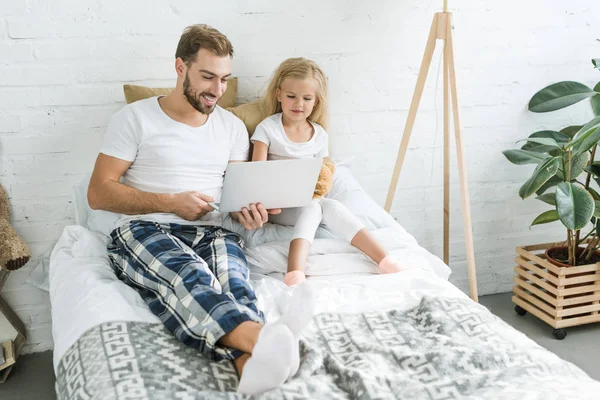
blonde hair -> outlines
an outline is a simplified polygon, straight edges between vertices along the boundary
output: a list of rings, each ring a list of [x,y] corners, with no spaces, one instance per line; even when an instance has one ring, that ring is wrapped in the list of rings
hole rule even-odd
[[[197,24],[186,27],[180,39],[176,51],[175,58],[181,58],[184,62],[188,66],[196,60],[196,56],[198,51],[203,48],[209,50],[214,54],[220,57],[233,56],[233,48],[231,43],[228,38],[216,29],[206,24]]]
[[[320,125],[327,130],[328,109],[327,98],[327,81],[324,73],[314,61],[303,58],[289,58],[280,64],[274,73],[269,84],[265,95],[261,101],[261,110],[263,114],[269,116],[283,111],[277,97],[277,89],[280,89],[283,81],[288,78],[299,79],[314,79],[317,87],[315,106],[307,119]]]

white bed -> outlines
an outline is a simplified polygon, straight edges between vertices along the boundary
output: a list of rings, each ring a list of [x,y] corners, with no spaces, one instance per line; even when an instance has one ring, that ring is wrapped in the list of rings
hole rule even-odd
[[[311,250],[307,272],[310,280],[319,280],[326,289],[323,294],[329,301],[317,303],[323,308],[340,307],[347,301],[354,300],[354,305],[362,307],[382,289],[387,288],[390,293],[385,298],[390,307],[414,305],[428,289],[446,291],[454,296],[465,296],[462,292],[446,281],[451,271],[443,262],[419,246],[416,241],[365,193],[352,176],[348,167],[340,165],[330,197],[339,199],[355,212],[392,253],[420,268],[394,276],[378,277],[376,266],[345,241],[333,238],[318,238]],[[110,266],[106,250],[108,228],[112,219],[103,213],[95,216],[94,231],[79,225],[67,226],[53,250],[49,268],[54,344],[54,361],[55,367],[67,348],[71,345],[88,329],[105,322],[118,320],[131,321],[159,322],[134,290],[118,280]],[[259,237],[253,238],[246,252],[252,271],[251,277],[262,309],[270,319],[277,316],[276,304],[282,305],[293,291],[281,282],[287,263],[287,241],[275,241],[285,226],[257,232]],[[94,213],[89,209],[85,211],[79,210],[78,221],[84,222]],[[81,194],[86,190],[85,180],[75,197],[79,203],[86,200]],[[351,290],[355,293],[352,297],[336,295]],[[320,236],[330,236],[322,231]],[[98,219],[107,219],[99,224]],[[411,297],[407,290],[414,292]]]
[[[446,301],[453,316],[459,315],[460,327],[472,335],[479,335],[480,326],[498,336],[498,343],[508,344],[514,354],[526,354],[546,372],[541,375],[549,390],[543,389],[529,377],[530,385],[516,376],[504,381],[498,377],[513,376],[506,371],[524,367],[511,358],[501,367],[482,367],[488,376],[474,382],[473,377],[451,378],[451,389],[446,396],[430,394],[432,398],[523,398],[508,396],[518,393],[529,395],[539,393],[544,400],[558,394],[564,398],[596,398],[600,390],[600,383],[592,380],[581,370],[543,349],[475,303],[448,281],[450,270],[443,262],[419,246],[416,241],[361,189],[346,166],[339,165],[330,197],[341,201],[360,217],[390,252],[415,268],[393,275],[378,275],[374,264],[348,244],[323,232],[312,247],[307,272],[310,284],[318,288],[317,315],[307,335],[327,336],[323,322],[337,316],[378,314],[378,318],[404,313],[402,318],[414,318],[418,326],[423,315],[436,316],[430,305],[438,301]],[[53,251],[50,262],[50,291],[54,344],[54,367],[59,378],[82,368],[81,340],[86,333],[112,322],[144,322],[158,326],[160,322],[147,308],[135,291],[116,279],[110,267],[105,248],[107,237],[77,224],[67,227]],[[264,310],[268,320],[276,318],[284,308],[293,290],[280,281],[286,266],[287,241],[272,241],[280,235],[276,228],[257,233],[250,241],[247,253],[252,273],[251,277],[259,300],[259,307]],[[330,385],[330,371],[323,374],[323,365],[310,367],[312,358],[308,357],[296,378],[283,389],[291,391],[304,390],[307,398],[327,394],[331,399],[351,389],[341,389],[335,378],[331,378],[338,386]],[[411,373],[393,373],[398,380],[396,385],[389,384],[390,391],[387,397],[378,392],[385,385],[378,381],[370,385],[368,376],[359,379],[368,389],[356,389],[367,398],[396,398],[399,392],[416,399],[437,385],[417,384],[412,373],[422,367],[412,362],[401,366]],[[88,209],[78,212],[78,222],[100,231],[110,224],[101,222],[103,215],[92,217]],[[476,358],[478,353],[501,351],[477,346],[486,346],[486,339],[470,347],[460,347]],[[210,398],[215,398],[232,387],[225,381],[216,383]],[[73,384],[66,382],[58,394],[67,399],[74,393]],[[328,343],[331,353],[319,362],[325,365],[333,359],[344,360]],[[470,381],[474,388],[470,397],[461,392],[461,380]],[[346,365],[344,371],[350,371],[349,381],[356,380],[355,374],[362,376],[359,367]],[[554,368],[561,371],[561,390],[557,389],[556,376],[547,372]],[[378,361],[366,349],[361,354],[377,366]],[[194,389],[188,384],[179,392],[189,395]],[[76,352],[79,365],[75,367],[66,360],[73,358]],[[421,331],[420,335],[436,342],[441,340]],[[491,376],[507,384],[486,383]],[[438,376],[440,387],[448,387],[448,382]],[[508,383],[529,386],[524,388],[512,388]],[[149,395],[138,398],[161,398],[154,388],[155,397]],[[389,363],[376,368],[393,370]],[[383,341],[389,344],[399,333]],[[380,379],[393,383],[387,375]],[[477,324],[472,323],[473,315],[479,319]],[[347,339],[341,348],[347,350]],[[376,329],[368,334],[378,335]]]

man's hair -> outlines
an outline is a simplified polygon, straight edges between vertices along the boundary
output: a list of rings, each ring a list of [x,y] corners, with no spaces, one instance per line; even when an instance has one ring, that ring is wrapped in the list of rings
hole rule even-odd
[[[186,27],[179,41],[175,56],[182,59],[187,66],[195,61],[197,53],[200,49],[206,49],[220,57],[233,56],[233,48],[231,43],[227,37],[217,30],[206,24],[197,24]]]

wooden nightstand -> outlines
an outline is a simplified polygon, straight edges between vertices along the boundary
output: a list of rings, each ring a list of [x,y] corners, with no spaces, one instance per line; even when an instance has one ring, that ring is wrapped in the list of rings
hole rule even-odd
[[[26,331],[23,323],[0,295],[0,347],[3,342],[10,341],[14,350],[13,358],[16,360],[20,354],[26,341]],[[15,364],[11,364],[3,368],[0,365],[0,383],[4,382],[7,378]],[[1,290],[10,272],[5,269],[0,268],[0,290]]]

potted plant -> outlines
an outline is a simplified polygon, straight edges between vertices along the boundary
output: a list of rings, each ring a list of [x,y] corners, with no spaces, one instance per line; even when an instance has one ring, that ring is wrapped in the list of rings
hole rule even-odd
[[[528,107],[531,112],[543,113],[562,109],[589,98],[595,117],[583,125],[569,126],[558,131],[552,130],[543,130],[535,132],[521,142],[526,142],[518,149],[507,150],[502,153],[511,162],[518,165],[531,164],[537,165],[531,176],[518,191],[522,200],[537,194],[537,199],[549,205],[551,209],[541,214],[533,221],[532,226],[560,220],[567,230],[567,239],[564,246],[557,246],[547,249],[546,254],[548,260],[558,266],[575,266],[600,261],[600,255],[597,251],[600,247],[600,188],[592,188],[591,183],[600,184],[600,162],[596,161],[598,144],[600,140],[600,81],[593,89],[581,83],[573,81],[562,81],[539,90],[531,99]],[[594,67],[600,69],[600,59],[592,59]]]
[[[563,328],[596,322],[600,322],[600,222],[600,188],[594,188],[592,184],[600,184],[600,154],[596,155],[600,139],[600,81],[592,88],[574,81],[563,81],[546,87],[535,94],[529,102],[529,110],[533,112],[552,112],[569,106],[588,98],[595,116],[583,125],[569,126],[558,131],[546,130],[535,132],[521,142],[525,142],[519,149],[507,150],[503,152],[507,159],[516,165],[533,164],[537,165],[531,176],[519,190],[520,197],[524,199],[537,195],[537,199],[552,207],[534,219],[532,226],[560,220],[567,230],[567,240],[562,244],[551,243],[517,247],[514,294],[512,300],[519,315],[524,315],[529,312],[554,327],[553,336],[561,341],[567,334]],[[594,67],[600,69],[600,59],[593,59]]]

